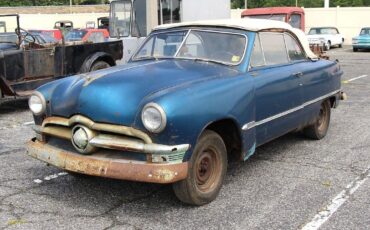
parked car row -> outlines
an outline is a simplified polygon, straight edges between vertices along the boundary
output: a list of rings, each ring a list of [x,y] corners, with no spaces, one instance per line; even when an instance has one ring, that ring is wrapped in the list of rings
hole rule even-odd
[[[344,36],[339,32],[337,28],[333,27],[315,27],[311,28],[307,36],[310,44],[318,44],[322,46],[324,50],[329,50],[331,47],[336,46],[341,48],[344,42]],[[362,49],[370,49],[370,27],[365,27],[361,29],[361,30],[358,36],[352,38],[352,43],[353,51],[356,52]]]
[[[31,95],[34,89],[44,84],[61,78],[80,73],[84,73],[110,67],[116,65],[116,61],[122,59],[123,48],[122,41],[118,40],[105,41],[103,37],[108,35],[102,33],[101,37],[93,34],[100,31],[92,30],[87,31],[81,30],[77,30],[77,34],[82,36],[73,36],[71,41],[82,40],[82,42],[59,42],[55,37],[60,35],[52,30],[32,30],[28,31],[21,28],[19,24],[19,15],[0,15],[0,19],[16,22],[16,28],[2,30],[7,32],[0,32],[0,103],[7,99],[12,98],[23,97]],[[94,42],[89,42],[88,38],[95,38]],[[72,29],[70,33],[75,32]]]

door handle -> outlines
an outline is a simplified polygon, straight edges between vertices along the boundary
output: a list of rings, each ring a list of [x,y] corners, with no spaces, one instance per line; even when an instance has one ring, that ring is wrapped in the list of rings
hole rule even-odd
[[[303,73],[302,72],[296,72],[298,73],[294,73],[291,75],[295,77],[299,77],[303,76]]]

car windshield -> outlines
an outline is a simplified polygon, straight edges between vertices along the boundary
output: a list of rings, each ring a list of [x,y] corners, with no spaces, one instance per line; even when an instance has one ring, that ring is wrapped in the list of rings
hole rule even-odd
[[[308,34],[311,35],[329,34],[337,34],[337,30],[334,28],[311,28]]]
[[[16,33],[0,33],[0,43],[14,43],[14,44],[18,41],[18,37]]]
[[[264,15],[250,15],[245,17],[247,18],[264,19],[274,20],[281,21],[285,22],[286,20],[286,14],[268,14]]]
[[[69,32],[68,33],[65,38],[66,41],[81,41],[84,36],[86,35],[87,31],[83,30],[73,30]]]
[[[365,35],[370,36],[370,28],[365,28],[361,30],[360,35]]]
[[[141,47],[132,60],[156,59],[167,58],[190,59],[197,61],[202,61],[215,62],[227,65],[237,65],[242,61],[246,48],[247,40],[246,36],[240,34],[201,30],[183,30],[181,31],[158,33],[151,35]]]

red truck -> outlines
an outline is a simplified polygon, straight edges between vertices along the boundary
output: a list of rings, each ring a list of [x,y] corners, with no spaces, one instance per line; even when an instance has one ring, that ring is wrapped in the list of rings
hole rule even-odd
[[[241,16],[242,18],[247,17],[253,18],[268,19],[281,21],[289,23],[292,27],[300,29],[305,32],[305,14],[303,9],[299,7],[272,7],[270,8],[260,8],[248,9],[244,11],[243,11]]]

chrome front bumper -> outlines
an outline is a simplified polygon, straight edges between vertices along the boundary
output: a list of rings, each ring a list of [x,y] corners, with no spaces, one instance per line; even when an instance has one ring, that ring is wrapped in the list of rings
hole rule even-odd
[[[110,149],[122,151],[127,151],[150,154],[151,163],[179,163],[183,161],[183,157],[190,147],[190,144],[184,144],[171,146],[152,143],[151,138],[145,133],[139,130],[129,127],[117,125],[97,123],[87,118],[80,115],[77,115],[70,118],[54,117],[49,117],[45,119],[42,125],[37,125],[33,126],[33,129],[36,133],[36,138],[41,142],[45,142],[46,137],[50,136],[60,138],[66,140],[72,140],[72,133],[71,129],[76,125],[83,125],[92,130],[95,134],[88,142],[88,144],[96,148]]]

